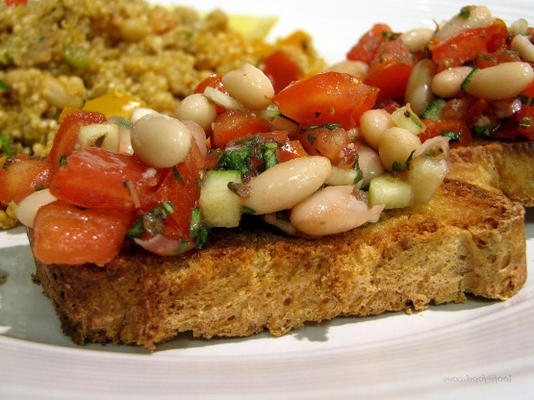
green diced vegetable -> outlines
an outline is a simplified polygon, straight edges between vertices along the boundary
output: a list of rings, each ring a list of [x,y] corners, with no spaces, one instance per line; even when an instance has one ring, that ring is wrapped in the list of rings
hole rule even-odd
[[[435,98],[422,113],[422,118],[428,120],[443,120],[443,109],[446,105],[446,101],[440,98]]]
[[[426,127],[416,114],[415,114],[408,103],[405,106],[398,109],[392,113],[391,118],[394,124],[398,127],[406,129],[416,135],[424,131]]]
[[[449,142],[452,143],[456,143],[460,141],[461,136],[461,132],[457,132],[448,130],[445,130],[441,132],[441,136],[449,137]]]
[[[264,143],[259,146],[258,157],[259,160],[265,160],[264,169],[268,169],[279,163],[279,162],[276,156],[276,151],[278,147],[277,143],[267,142],[269,143]]]
[[[89,65],[90,60],[88,51],[78,43],[71,43],[66,45],[64,49],[63,56],[67,63],[73,68],[86,69]]]
[[[402,208],[408,206],[412,203],[413,193],[411,185],[399,179],[387,174],[385,174],[370,180],[369,193],[369,206],[380,205],[384,204],[386,209]]]
[[[244,146],[239,148],[225,151],[222,153],[217,165],[216,169],[221,170],[238,170],[242,176],[246,176],[250,174],[251,170],[251,164],[250,166],[251,157],[253,153],[253,148],[250,146]]]
[[[228,186],[231,181],[238,184],[242,182],[240,171],[232,170],[208,170],[202,183],[199,204],[204,220],[209,226],[216,227],[227,227],[225,228],[235,227],[239,225],[241,214],[241,201],[238,195],[233,192]]]

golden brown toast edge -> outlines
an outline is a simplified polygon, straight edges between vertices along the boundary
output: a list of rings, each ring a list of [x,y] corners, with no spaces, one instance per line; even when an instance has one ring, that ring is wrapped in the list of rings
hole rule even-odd
[[[461,180],[481,186],[489,190],[495,188],[500,190],[513,200],[521,202],[525,206],[534,206],[534,142],[519,142],[515,143],[499,142],[493,142],[474,146],[452,149],[449,158],[449,165],[450,169],[449,178]]]
[[[64,331],[77,343],[98,342],[135,343],[153,350],[154,344],[171,339],[180,332],[192,331],[193,335],[208,338],[215,336],[247,336],[267,328],[273,335],[281,335],[310,321],[322,321],[342,315],[365,316],[406,309],[422,310],[430,303],[462,302],[466,292],[492,299],[505,299],[516,293],[526,280],[525,238],[522,207],[503,196],[466,183],[447,179],[429,204],[414,209],[389,211],[380,222],[342,234],[315,240],[287,237],[262,229],[227,231],[214,231],[207,247],[202,251],[166,259],[131,247],[104,268],[93,266],[54,266],[37,263],[37,277],[60,317]]]

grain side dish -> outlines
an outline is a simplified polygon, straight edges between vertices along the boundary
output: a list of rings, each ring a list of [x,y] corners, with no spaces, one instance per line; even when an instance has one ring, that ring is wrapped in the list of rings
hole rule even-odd
[[[80,0],[2,1],[0,5],[0,137],[2,144],[0,156],[13,154],[46,155],[50,150],[54,136],[59,126],[58,118],[63,107],[80,108],[87,100],[115,91],[130,95],[141,100],[152,109],[169,114],[173,113],[180,99],[191,93],[198,83],[214,73],[223,73],[236,68],[246,62],[256,64],[277,48],[289,52],[305,74],[312,74],[324,68],[323,61],[315,54],[308,35],[298,32],[270,46],[260,39],[250,39],[229,28],[227,15],[217,9],[204,16],[192,9],[185,7],[165,8],[138,0],[101,1],[97,0]],[[0,228],[7,229],[15,223],[10,207],[0,210]]]

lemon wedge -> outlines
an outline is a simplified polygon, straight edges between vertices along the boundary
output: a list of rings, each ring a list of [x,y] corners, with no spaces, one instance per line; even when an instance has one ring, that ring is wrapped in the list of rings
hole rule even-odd
[[[236,31],[247,39],[261,39],[265,38],[273,27],[278,22],[278,17],[269,17],[234,14],[227,15],[230,28]]]

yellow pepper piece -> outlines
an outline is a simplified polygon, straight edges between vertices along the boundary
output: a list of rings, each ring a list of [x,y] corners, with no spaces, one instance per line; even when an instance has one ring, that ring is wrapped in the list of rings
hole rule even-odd
[[[127,119],[131,118],[132,111],[136,108],[144,106],[144,103],[140,100],[130,95],[118,92],[112,92],[90,100],[85,103],[82,109],[86,111],[91,111],[103,113],[108,118],[115,115],[123,117]]]
[[[230,28],[236,31],[247,39],[264,39],[279,19],[276,17],[264,17],[248,15],[230,14],[228,17],[228,21]]]

